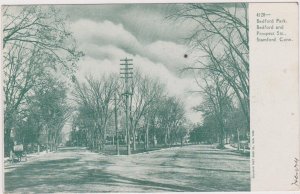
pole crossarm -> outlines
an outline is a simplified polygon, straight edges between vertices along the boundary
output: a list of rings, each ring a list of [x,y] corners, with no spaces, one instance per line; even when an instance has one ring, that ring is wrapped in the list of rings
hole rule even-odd
[[[131,63],[123,63],[125,64],[121,63],[120,65],[130,66],[134,64]]]
[[[126,61],[124,62],[133,61],[133,59],[128,59],[127,57],[124,59],[120,59],[120,61]]]
[[[133,72],[120,72],[120,74],[133,74]]]
[[[119,77],[122,78],[126,78],[124,79],[129,78],[134,78],[132,77]]]

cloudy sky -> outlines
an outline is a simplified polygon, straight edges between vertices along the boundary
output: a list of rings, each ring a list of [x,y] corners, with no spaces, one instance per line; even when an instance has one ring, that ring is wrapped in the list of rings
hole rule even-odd
[[[70,5],[60,6],[63,12],[69,16],[71,22],[70,28],[78,42],[79,48],[85,53],[85,57],[80,61],[79,65],[78,78],[83,79],[85,75],[91,74],[95,76],[100,76],[104,74],[119,72],[119,67],[120,59],[127,57],[133,59],[134,68],[141,72],[156,77],[166,84],[168,93],[182,98],[186,105],[187,115],[192,122],[199,122],[201,119],[201,115],[191,110],[192,107],[201,102],[199,96],[192,95],[189,91],[196,90],[197,87],[192,76],[180,74],[180,69],[193,63],[195,56],[185,44],[184,38],[188,37],[192,32],[195,27],[195,23],[181,22],[166,18],[180,8],[180,5],[172,4],[128,4],[126,5]]]

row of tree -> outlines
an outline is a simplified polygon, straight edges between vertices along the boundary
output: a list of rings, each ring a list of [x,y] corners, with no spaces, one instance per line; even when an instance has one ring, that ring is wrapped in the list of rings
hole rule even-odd
[[[45,7],[39,6],[23,6],[11,7],[3,7],[3,57],[4,79],[4,146],[6,155],[10,152],[15,144],[40,144],[57,143],[60,138],[60,131],[64,125],[70,114],[70,107],[67,102],[66,97],[66,84],[67,76],[73,73],[76,69],[76,63],[83,54],[77,50],[76,43],[68,29],[66,22],[66,17],[58,10],[50,6]]]
[[[246,3],[237,3],[235,4],[187,4],[171,17],[189,22],[196,22],[197,28],[188,39],[188,45],[192,48],[193,52],[198,53],[199,57],[196,63],[183,69],[185,71],[192,71],[195,76],[195,80],[199,87],[199,91],[196,91],[202,96],[202,101],[201,105],[195,107],[195,110],[202,112],[204,118],[200,129],[210,130],[208,134],[217,134],[220,147],[224,146],[225,137],[231,136],[238,140],[241,131],[249,136],[250,124],[249,93],[249,40],[248,33],[249,29],[248,20],[248,8]],[[215,136],[210,135],[207,141]]]
[[[80,136],[86,140],[76,138],[76,142],[85,142],[90,149],[99,151],[103,150],[109,136],[114,140],[132,144],[133,150],[136,150],[137,143],[143,143],[145,149],[148,149],[151,141],[151,145],[161,144],[170,145],[178,142],[182,142],[187,133],[188,128],[186,125],[187,121],[185,115],[184,104],[178,98],[168,95],[163,84],[159,80],[151,78],[136,71],[130,84],[129,113],[130,142],[126,142],[125,123],[125,98],[123,94],[124,90],[124,86],[123,81],[119,80],[118,75],[103,76],[100,80],[90,76],[86,77],[85,81],[81,83],[74,77],[74,82],[76,86],[73,95],[77,104],[77,112],[74,116],[73,121],[73,137],[79,137],[75,134],[85,134]]]

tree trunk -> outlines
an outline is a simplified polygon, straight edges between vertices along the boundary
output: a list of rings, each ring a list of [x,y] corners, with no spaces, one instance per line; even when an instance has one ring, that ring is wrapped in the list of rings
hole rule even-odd
[[[92,141],[92,149],[91,147],[92,151],[94,150],[96,145],[95,144],[95,138],[93,138]]]
[[[240,138],[239,129],[237,127],[237,140],[238,140],[237,144],[238,144],[237,148],[238,152],[240,149]]]
[[[101,147],[101,150],[104,150],[105,149],[106,141],[106,129],[107,125],[105,121],[103,129],[103,134],[101,135],[103,135],[102,139],[103,139]]]
[[[167,133],[165,133],[164,142],[165,145],[167,145]]]
[[[119,149],[119,141],[118,132],[116,136],[117,140],[116,138],[117,143],[116,141],[116,147],[117,155],[119,155],[120,154]]]
[[[114,94],[114,104],[115,106],[114,111],[115,117],[114,122],[115,120],[115,125],[116,141],[116,151],[118,156],[119,154],[119,144],[118,129],[118,121],[117,106],[117,100],[116,91]]]
[[[103,149],[103,140],[101,140],[103,139],[99,140],[98,147],[98,152],[101,152]]]
[[[219,145],[220,143],[220,148],[224,148],[224,131],[223,126],[220,133],[220,140]]]
[[[147,132],[145,130],[144,135],[144,150],[147,150],[147,143],[146,140],[147,142],[146,138],[147,134],[146,135]]]
[[[146,149],[150,148],[149,147],[149,125],[147,125],[146,130],[146,138],[145,136],[146,144]]]
[[[136,131],[135,127],[133,127],[133,131],[132,135],[133,139],[133,149],[135,152],[136,148]]]
[[[49,141],[48,128],[46,132],[47,136],[47,140],[46,149],[46,153],[48,153],[49,149],[48,151],[49,147]]]
[[[10,133],[11,133],[11,129],[8,129],[4,131],[6,131],[6,132],[4,136],[4,143],[5,153],[8,154],[9,152],[9,155],[12,150],[13,148],[12,144],[13,145],[11,142],[11,138]]]

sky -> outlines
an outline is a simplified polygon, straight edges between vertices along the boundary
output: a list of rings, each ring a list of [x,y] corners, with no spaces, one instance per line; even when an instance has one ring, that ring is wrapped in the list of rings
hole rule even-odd
[[[120,60],[126,57],[133,59],[134,68],[139,70],[142,74],[146,74],[154,77],[166,84],[167,92],[182,99],[185,104],[187,114],[187,118],[196,123],[201,121],[201,114],[193,111],[192,107],[199,104],[201,101],[199,95],[194,95],[190,91],[199,90],[191,74],[182,74],[180,70],[184,67],[193,64],[196,59],[196,54],[191,52],[190,48],[186,44],[185,38],[190,37],[197,24],[190,22],[184,22],[168,18],[183,5],[171,4],[117,4],[113,5],[64,5],[58,7],[69,17],[70,23],[70,30],[77,41],[79,49],[85,53],[84,57],[79,63],[78,78],[83,80],[86,75],[100,76],[111,73],[119,73],[120,64]]]

